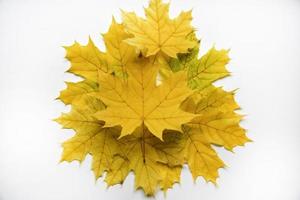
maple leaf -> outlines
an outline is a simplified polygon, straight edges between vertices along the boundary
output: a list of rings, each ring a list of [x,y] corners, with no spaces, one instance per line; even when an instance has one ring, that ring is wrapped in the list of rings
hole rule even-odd
[[[86,104],[82,110],[82,103],[80,108],[73,106],[70,113],[64,113],[58,118],[54,120],[61,124],[63,128],[72,129],[76,131],[76,135],[70,139],[66,141],[62,145],[64,149],[61,161],[69,161],[69,162],[74,160],[83,161],[85,157],[89,152],[92,144],[92,141],[96,135],[102,130],[103,123],[98,120],[92,116],[95,112],[99,110],[104,108],[102,103],[98,100],[92,97],[87,97],[85,102]]]
[[[106,48],[107,52],[103,52],[98,49],[90,37],[88,43],[85,47],[76,42],[72,45],[65,48],[67,53],[66,58],[70,61],[71,65],[70,69],[66,71],[82,77],[88,80],[88,82],[97,82],[98,78],[98,72],[99,70],[105,73],[109,73],[113,72],[117,75],[123,77],[126,73],[126,65],[131,62],[134,61],[137,56],[133,47],[127,44],[124,40],[132,35],[125,32],[123,25],[116,22],[113,17],[112,23],[107,33],[103,34],[103,38]],[[72,92],[70,88],[70,94]]]
[[[67,87],[65,90],[61,91],[59,96],[57,99],[61,100],[63,102],[67,105],[71,104],[73,105],[84,104],[84,100],[85,102],[87,95],[91,96],[98,91],[98,84],[95,82],[89,80],[85,80],[80,82],[75,83],[71,82],[66,82]]]
[[[133,64],[128,67],[129,76],[126,82],[112,75],[100,73],[99,78],[99,83],[101,86],[98,93],[99,97],[105,104],[108,107],[104,110],[97,112],[95,116],[100,120],[105,121],[105,127],[111,127],[119,125],[122,127],[121,137],[132,133],[135,129],[143,124],[145,124],[152,134],[162,139],[162,132],[166,129],[181,131],[181,125],[191,120],[196,116],[180,109],[180,105],[192,92],[188,87],[186,83],[186,74],[183,72],[179,72],[171,76],[159,86],[156,85],[158,67],[149,59],[143,59],[145,60],[138,61],[139,65]]]
[[[70,112],[68,113],[62,113],[62,115],[58,118],[54,120],[59,123],[64,127],[62,128],[72,129],[76,131],[77,132],[85,131],[89,132],[91,130],[98,129],[102,127],[104,123],[98,120],[94,117],[93,116],[97,111],[102,110],[105,108],[103,103],[99,100],[93,97],[87,96],[85,96],[84,99],[79,106],[73,106]]]
[[[136,189],[141,188],[144,190],[147,195],[153,195],[160,185],[165,190],[172,187],[175,182],[178,182],[181,166],[184,161],[183,149],[184,147],[183,137],[178,133],[164,134],[164,141],[162,141],[156,137],[144,126],[139,126],[133,134],[124,137],[119,140],[121,151],[122,153],[118,156],[116,158],[112,168],[107,172],[106,182],[110,185],[118,184],[123,182],[130,170],[132,170],[135,174],[135,185]],[[173,174],[177,176],[167,176],[170,174]]]
[[[113,17],[112,23],[109,29],[109,31],[105,34],[103,34],[103,40],[104,40],[107,51],[106,58],[108,65],[114,71],[117,76],[121,76],[122,77],[126,75],[126,66],[130,63],[132,62],[137,58],[135,48],[130,45],[127,44],[124,40],[132,36],[129,34],[124,30],[124,25],[120,24],[117,23]]]
[[[106,51],[102,52],[94,44],[90,37],[88,44],[83,46],[76,42],[72,46],[66,47],[66,57],[70,62],[71,66],[68,72],[80,76],[83,80],[76,82],[66,82],[67,87],[60,92],[58,99],[71,108],[69,113],[64,113],[54,121],[61,124],[63,128],[73,129],[76,134],[62,144],[63,149],[61,161],[71,162],[76,160],[82,162],[88,154],[92,156],[92,169],[96,179],[104,175],[104,179],[108,186],[123,183],[130,172],[134,172],[136,189],[141,189],[149,196],[153,196],[158,189],[165,192],[179,182],[182,168],[186,163],[195,181],[199,177],[203,177],[207,181],[215,183],[219,175],[219,169],[225,166],[224,162],[220,159],[214,147],[223,147],[230,152],[237,146],[242,146],[251,140],[246,136],[245,131],[239,124],[243,117],[235,111],[241,109],[234,98],[235,91],[226,92],[223,88],[214,86],[213,82],[229,75],[226,66],[229,61],[228,50],[216,50],[214,47],[198,59],[200,44],[190,24],[191,18],[191,12],[183,12],[173,20],[168,17],[169,5],[159,0],[151,0],[149,7],[145,9],[146,19],[138,17],[132,12],[123,12],[123,23],[117,23],[113,17],[109,31],[103,35]]]
[[[145,8],[146,19],[141,18],[137,16],[134,12],[123,12],[123,19],[125,26],[129,33],[133,34],[135,36],[126,40],[126,42],[137,47],[141,50],[146,50],[146,56],[154,55],[161,51],[171,57],[176,57],[177,53],[185,53],[190,48],[195,47],[195,42],[186,39],[186,36],[190,33],[194,31],[190,24],[191,20],[192,20],[191,11],[186,12],[182,12],[179,16],[171,20],[168,15],[169,9],[169,4],[162,3],[162,0],[151,0],[148,8]]]
[[[61,161],[66,161],[70,162],[76,160],[82,162],[88,153],[93,155],[93,161],[92,168],[95,174],[96,178],[100,177],[106,169],[108,170],[113,161],[113,157],[118,151],[118,147],[117,138],[119,134],[118,128],[103,128],[103,123],[96,119],[93,115],[95,112],[104,109],[103,103],[93,97],[86,96],[85,107],[84,104],[80,104],[80,108],[73,106],[71,112],[67,114],[63,114],[58,118],[54,120],[61,124],[62,124],[64,128],[74,129],[76,133],[72,138],[64,142],[62,145],[64,149],[62,156]]]
[[[211,146],[211,144],[220,146],[224,146],[227,150],[232,151],[235,146],[242,146],[247,142],[252,141],[245,135],[245,131],[239,124],[242,118],[242,116],[234,112],[239,107],[233,98],[234,92],[226,92],[221,88],[217,88],[213,86],[208,86],[210,87],[203,88],[197,91],[194,95],[189,98],[181,105],[183,109],[190,112],[199,114],[199,116],[193,119],[191,122],[187,123],[184,129],[184,133],[188,140],[186,153],[187,161],[193,176],[195,180],[199,176],[203,177],[208,181],[216,183],[216,178],[218,178],[218,169],[225,166]]]
[[[184,130],[184,134],[187,139],[187,141],[185,149],[185,153],[186,159],[194,179],[195,179],[199,176],[203,177],[208,181],[215,183],[216,179],[218,176],[218,169],[224,167],[224,163],[217,155],[217,154],[203,135],[198,133],[195,129],[191,129],[185,126]]]
[[[235,110],[239,108],[233,97],[234,93],[232,92],[227,92],[220,88],[216,88],[212,86],[199,91],[196,95],[199,97],[194,97],[189,99],[184,103],[182,104],[182,108],[187,111],[200,114],[201,117],[197,117],[192,120],[188,125],[195,128],[205,136],[210,143],[222,146],[231,151],[235,146],[241,146],[247,142],[251,141],[245,134],[245,130],[241,128],[239,124],[242,119],[242,116],[234,112]],[[195,99],[199,99],[196,103],[192,103]]]
[[[167,190],[172,188],[175,183],[179,183],[180,181],[180,177],[182,169],[182,166],[176,166],[170,167],[166,165],[162,165],[164,173],[162,176],[162,179],[159,184],[161,189],[163,190],[166,195]]]
[[[82,77],[90,80],[91,81],[97,82],[97,78],[98,70],[108,72],[108,68],[105,54],[98,49],[94,44],[90,37],[88,43],[86,46],[82,46],[78,43],[76,41],[73,45],[66,47],[65,46],[66,52],[66,56],[64,57],[70,61],[71,65],[70,69],[66,71]]]
[[[177,58],[171,58],[167,56],[160,56],[157,58],[157,62],[159,62],[161,66],[159,72],[162,80],[163,79],[167,79],[173,72],[177,72],[181,70],[185,70],[189,72],[187,69],[191,63],[195,62],[197,59],[199,51],[200,44],[200,40],[198,40],[194,32],[192,32],[186,36],[187,39],[197,44],[193,47],[194,48],[188,50],[188,53],[179,53],[177,54]]]
[[[213,47],[204,55],[199,59],[197,58],[198,54],[197,52],[200,50],[198,48],[194,48],[190,54],[183,54],[177,59],[171,59],[169,62],[170,68],[174,71],[187,70],[188,74],[189,86],[193,89],[200,89],[210,85],[212,83],[217,80],[225,77],[229,75],[229,73],[225,67],[229,63],[228,50],[217,50]]]

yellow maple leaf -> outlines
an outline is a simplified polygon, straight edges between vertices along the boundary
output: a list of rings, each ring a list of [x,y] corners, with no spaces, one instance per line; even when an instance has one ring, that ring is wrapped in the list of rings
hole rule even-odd
[[[112,23],[107,33],[103,34],[103,38],[107,51],[105,52],[100,51],[94,44],[94,43],[90,37],[87,46],[83,46],[76,42],[72,45],[65,48],[67,53],[66,58],[71,62],[71,67],[66,71],[82,77],[89,80],[88,82],[92,81],[97,82],[98,72],[99,70],[105,73],[109,73],[113,72],[117,75],[123,77],[126,73],[126,65],[131,62],[134,61],[137,56],[135,49],[131,46],[127,44],[124,40],[130,37],[132,35],[125,32],[123,24],[118,24],[113,17]]]
[[[184,148],[184,138],[178,133],[172,133],[164,135],[164,142],[156,137],[144,126],[139,126],[133,134],[121,138],[118,142],[120,143],[119,147],[121,152],[120,156],[116,156],[112,168],[107,172],[106,182],[110,185],[112,185],[123,182],[130,170],[132,170],[135,174],[135,189],[142,188],[147,195],[153,195],[159,186],[164,190],[171,188],[174,183],[178,182],[182,164],[184,161],[184,157],[182,149]],[[171,174],[177,176],[167,176]]]
[[[56,99],[59,99],[67,105],[71,104],[74,105],[84,104],[84,101],[86,101],[87,96],[93,96],[93,95],[98,89],[98,84],[95,82],[89,80],[85,80],[80,82],[75,83],[71,82],[66,82],[67,87],[65,90],[61,91],[59,97]]]
[[[95,112],[104,109],[103,103],[93,97],[85,96],[86,99],[85,104],[80,104],[78,109],[78,106],[73,106],[71,112],[67,114],[63,114],[58,118],[54,120],[61,124],[62,124],[64,128],[74,129],[76,133],[73,137],[66,141],[62,145],[64,150],[62,156],[61,161],[66,161],[70,162],[76,160],[82,162],[88,153],[89,154],[93,155],[93,161],[92,168],[95,174],[96,178],[100,177],[106,169],[108,170],[113,161],[113,157],[118,151],[118,145],[117,138],[119,134],[118,128],[103,128],[103,123],[96,119],[93,115]]]
[[[85,101],[82,101],[80,105],[78,106],[73,106],[70,112],[68,113],[62,113],[62,115],[58,118],[54,120],[59,123],[63,126],[63,128],[69,129],[73,129],[77,132],[85,131],[88,132],[91,130],[98,129],[102,127],[104,123],[98,120],[94,117],[93,116],[96,112],[105,108],[102,102],[99,100],[93,97],[88,96],[84,96]]]
[[[223,88],[214,86],[213,82],[229,75],[226,65],[229,61],[228,50],[217,50],[213,47],[199,59],[198,57],[200,44],[190,24],[191,18],[191,12],[183,12],[176,18],[170,19],[168,15],[169,5],[159,0],[150,0],[150,6],[145,9],[146,19],[138,17],[133,13],[123,12],[123,23],[117,23],[113,17],[109,31],[102,36],[107,51],[101,52],[90,39],[87,45],[83,46],[76,42],[72,45],[66,48],[66,58],[70,61],[71,66],[68,72],[80,76],[83,80],[76,82],[66,82],[67,87],[60,92],[58,99],[70,107],[70,112],[64,113],[54,121],[61,124],[63,128],[73,129],[76,134],[62,144],[63,150],[61,160],[69,162],[76,160],[82,162],[88,154],[92,156],[92,169],[96,179],[104,175],[104,179],[108,186],[122,184],[130,172],[134,172],[136,189],[142,189],[146,195],[153,196],[158,189],[165,192],[175,184],[180,182],[180,176],[183,166],[187,164],[194,180],[201,176],[207,181],[215,183],[219,175],[219,169],[225,166],[224,162],[220,159],[214,148],[221,147],[231,152],[237,146],[242,146],[251,140],[246,136],[245,131],[239,124],[243,117],[235,111],[241,109],[234,98],[235,91],[226,92]]]
[[[175,166],[171,167],[166,165],[162,165],[163,169],[164,167],[163,172],[162,179],[159,184],[161,189],[163,190],[166,195],[167,190],[172,188],[175,183],[179,183],[180,182],[180,178],[182,167],[183,166]]]
[[[108,32],[105,34],[103,34],[103,39],[105,43],[106,49],[107,50],[106,57],[108,65],[117,75],[123,77],[126,73],[126,65],[132,62],[137,58],[135,48],[125,42],[124,40],[132,36],[129,34],[124,30],[124,26],[122,24],[118,24],[113,17],[112,23],[110,27]]]
[[[213,47],[204,55],[199,59],[198,58],[199,46],[194,47],[190,53],[184,54],[179,54],[178,59],[172,58],[167,62],[171,70],[174,72],[182,70],[186,70],[188,73],[188,78],[189,86],[193,89],[201,89],[211,85],[215,81],[230,75],[229,71],[226,68],[226,66],[230,60],[228,56],[228,50],[217,50]],[[192,36],[192,40],[196,40],[193,38]]]
[[[226,149],[231,151],[234,147],[243,145],[247,142],[252,141],[245,135],[245,131],[239,124],[243,117],[233,111],[240,108],[235,101],[233,96],[235,92],[225,92],[222,88],[218,88],[211,86],[198,91],[194,96],[192,96],[182,104],[182,109],[190,112],[199,114],[199,117],[194,118],[188,125],[196,129],[203,134],[210,143],[225,147]]]
[[[190,120],[196,116],[180,109],[180,105],[192,92],[188,87],[186,83],[186,74],[183,72],[179,72],[171,76],[159,86],[156,85],[156,81],[158,68],[151,59],[144,59],[135,64],[128,66],[129,77],[126,82],[112,75],[100,73],[99,78],[99,84],[101,85],[98,93],[99,97],[105,104],[108,107],[104,110],[97,112],[95,116],[100,120],[105,121],[105,127],[111,127],[119,125],[122,127],[121,137],[132,133],[135,129],[143,124],[150,130],[150,132],[159,138],[162,139],[163,130],[168,129],[181,131],[181,125],[190,121]]]
[[[184,131],[184,135],[185,135],[187,139],[186,150],[185,148],[186,154],[185,152],[186,159],[194,179],[195,179],[199,176],[203,177],[208,181],[215,183],[218,176],[218,169],[224,167],[224,164],[222,160],[218,157],[216,152],[214,150],[210,145],[203,135],[195,131],[195,129],[191,129],[185,126]]]
[[[66,51],[66,55],[65,57],[70,61],[71,65],[70,70],[69,68],[67,72],[69,72],[82,77],[90,80],[91,81],[97,82],[97,78],[98,70],[105,71],[103,72],[108,72],[109,70],[107,65],[106,58],[105,54],[98,49],[94,44],[90,37],[88,43],[86,46],[82,46],[77,42],[76,41],[73,45],[66,47],[65,46]]]
[[[190,48],[194,47],[196,43],[185,38],[190,33],[194,31],[190,24],[191,20],[192,20],[191,11],[186,12],[182,12],[179,16],[174,19],[170,19],[168,15],[169,9],[169,4],[165,4],[160,0],[151,0],[148,8],[145,8],[146,19],[141,18],[137,16],[134,12],[123,12],[123,19],[125,26],[129,33],[133,34],[135,36],[126,40],[126,42],[139,48],[140,50],[145,51],[146,49],[146,56],[154,55],[161,51],[171,57],[176,57],[178,53],[185,53]]]
[[[89,149],[90,149],[90,154],[91,154],[93,158],[92,165],[92,169],[94,173],[96,179],[102,176],[103,172],[109,170],[113,162],[113,158],[115,154],[119,153],[120,148],[119,150],[118,146],[119,144],[116,138],[118,137],[119,133],[118,129],[106,128],[102,128],[94,137],[92,141],[92,144]]]
[[[122,154],[124,156],[116,155],[113,157],[113,161],[109,169],[105,178],[105,182],[109,185],[107,186],[112,186],[118,184],[122,184],[130,171],[129,165],[129,161],[127,157]]]

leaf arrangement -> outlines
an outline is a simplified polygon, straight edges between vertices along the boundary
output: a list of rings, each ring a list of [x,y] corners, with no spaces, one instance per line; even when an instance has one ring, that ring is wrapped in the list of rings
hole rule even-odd
[[[183,165],[187,164],[194,179],[201,176],[207,181],[215,183],[218,176],[218,170],[225,166],[212,146],[221,146],[230,151],[235,147],[243,145],[250,140],[246,137],[244,129],[239,126],[242,116],[235,112],[239,107],[234,99],[234,91],[228,92],[218,87],[213,86],[213,82],[230,74],[225,67],[229,60],[228,51],[212,49],[199,59],[198,56],[200,43],[196,37],[191,22],[191,12],[182,12],[174,20],[168,17],[169,5],[159,0],[151,0],[148,8],[145,8],[145,18],[138,17],[134,12],[122,12],[123,22],[119,24],[114,19],[107,33],[102,35],[106,48],[106,52],[99,51],[90,38],[87,45],[83,46],[76,42],[72,46],[66,47],[66,57],[70,62],[72,67],[67,71],[83,78],[81,82],[66,82],[67,88],[60,92],[59,99],[67,105],[71,105],[71,111],[63,114],[55,120],[65,128],[73,129],[76,133],[73,137],[63,143],[63,152],[61,160],[70,162],[76,160],[82,162],[89,153],[92,157],[92,169],[95,175],[96,179],[105,174],[105,182],[110,186],[123,183],[130,171],[135,174],[135,187],[143,189],[146,195],[153,196],[158,189],[166,191],[180,181],[180,176]]]

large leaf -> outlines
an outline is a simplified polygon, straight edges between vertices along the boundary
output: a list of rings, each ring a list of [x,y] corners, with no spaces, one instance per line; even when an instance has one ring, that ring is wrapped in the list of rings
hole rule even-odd
[[[193,92],[187,87],[186,80],[186,74],[183,72],[179,72],[171,76],[159,86],[156,85],[157,72],[158,68],[150,59],[145,59],[138,65],[131,65],[128,70],[130,74],[127,81],[124,81],[114,76],[102,73],[99,76],[99,84],[101,85],[99,91],[99,98],[104,102],[107,107],[105,110],[97,112],[95,116],[100,120],[105,121],[105,126],[110,127],[119,125],[122,126],[121,137],[132,133],[135,129],[143,124],[149,129],[152,134],[162,139],[162,132],[166,129],[181,131],[181,125],[191,120],[195,116],[192,114],[184,111],[180,109],[180,104]]]

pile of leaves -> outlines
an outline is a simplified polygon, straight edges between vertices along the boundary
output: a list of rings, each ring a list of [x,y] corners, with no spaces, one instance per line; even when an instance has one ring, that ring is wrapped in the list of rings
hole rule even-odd
[[[68,72],[82,77],[82,82],[66,82],[67,88],[60,92],[59,99],[65,104],[71,106],[71,111],[63,114],[55,120],[65,128],[73,129],[76,133],[73,137],[63,143],[63,152],[61,160],[70,162],[76,160],[82,162],[89,153],[92,157],[92,169],[97,179],[105,174],[105,182],[110,186],[123,183],[130,171],[135,175],[135,187],[143,189],[146,195],[153,196],[158,189],[166,191],[179,181],[183,165],[187,164],[194,179],[200,176],[206,180],[215,183],[218,176],[218,170],[225,166],[212,146],[221,146],[230,151],[235,147],[243,145],[250,140],[246,137],[244,129],[239,126],[242,116],[234,111],[239,108],[234,99],[234,91],[225,91],[221,88],[213,86],[213,82],[230,74],[225,67],[229,60],[227,50],[217,50],[213,48],[200,58],[198,56],[200,43],[196,37],[191,22],[192,18],[191,11],[181,13],[175,19],[170,19],[168,14],[169,4],[164,3],[160,0],[151,0],[149,6],[145,10],[145,18],[138,17],[134,12],[122,12],[123,20],[120,24],[113,19],[108,32],[102,36],[106,47],[106,52],[102,52],[96,47],[91,39],[85,47],[76,42],[71,46],[66,47],[66,58],[70,61],[71,66]]]

